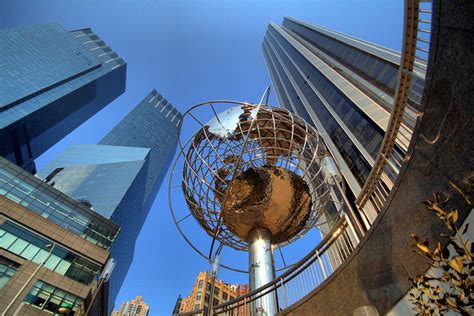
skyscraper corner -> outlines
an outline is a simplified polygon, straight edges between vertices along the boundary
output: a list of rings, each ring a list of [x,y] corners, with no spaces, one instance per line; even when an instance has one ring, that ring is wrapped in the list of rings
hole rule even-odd
[[[0,155],[33,173],[37,173],[34,160],[44,152],[124,92],[126,79],[126,62],[89,28],[67,32],[57,22],[47,24],[0,29],[0,60],[2,60],[2,71],[0,75],[0,137],[3,141],[0,150]]]

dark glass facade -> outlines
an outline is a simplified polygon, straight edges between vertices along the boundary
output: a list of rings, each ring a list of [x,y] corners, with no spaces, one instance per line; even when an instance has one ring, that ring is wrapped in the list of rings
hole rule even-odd
[[[346,42],[350,37],[345,37],[341,34],[313,26],[290,19],[285,19],[283,25],[291,32],[293,36],[298,36],[301,42],[309,49],[318,52],[322,52],[329,57],[342,64],[355,73],[379,88],[393,95],[394,95],[397,81],[398,67],[399,60],[398,53],[382,47],[376,46],[371,52],[361,49],[355,49],[350,43]],[[380,53],[395,63],[389,62],[378,57]],[[331,35],[338,35],[339,40]],[[319,32],[314,31],[317,28]]]
[[[78,145],[70,147],[39,172],[39,177],[43,178],[51,185],[70,196],[91,206],[93,210],[121,226],[120,234],[111,249],[111,255],[118,261],[110,280],[109,289],[109,303],[113,303],[133,259],[135,242],[175,154],[178,136],[178,125],[182,116],[165,98],[154,90],[148,95],[115,127],[96,145]]]
[[[1,142],[0,155],[30,171],[35,172],[34,159],[125,91],[126,63],[89,29],[85,29],[68,32],[56,23],[47,24],[5,29],[0,30],[0,60],[2,60],[2,70],[0,74],[0,136]]]
[[[400,62],[400,53],[394,50],[319,26],[312,25],[292,18],[285,18],[283,25],[291,35],[309,50],[320,57],[353,84],[378,101],[380,105],[390,110],[392,106],[391,101],[387,96],[394,97],[398,76],[398,66]],[[420,102],[424,81],[423,77],[427,66],[422,62],[417,62],[414,67],[420,76],[415,76],[412,88],[414,90],[410,96],[409,103],[415,109]]]
[[[164,96],[154,90],[143,100],[116,126],[98,144],[107,145],[150,148],[149,164],[146,179],[144,197],[145,205],[148,209],[153,202],[155,196],[159,189],[173,158],[177,144],[177,128],[182,116]]]
[[[92,206],[95,212],[110,219],[135,180],[143,181],[137,178],[141,170],[146,167],[150,150],[146,148],[100,145],[73,145],[58,155],[55,159],[39,172],[38,176],[45,179],[49,184],[84,204]],[[144,199],[140,195],[139,200]]]
[[[389,118],[398,78],[398,71],[400,56],[398,52],[337,32],[290,18],[285,18],[282,27],[270,22],[262,44],[263,53],[280,105],[298,114],[320,131],[326,144],[341,168],[347,186],[351,191],[351,196],[356,197],[367,180],[382,143]],[[420,98],[414,93],[410,98],[410,105],[407,111],[414,119],[403,122],[408,126],[413,126],[416,113],[416,105]],[[424,79],[423,70],[425,65],[416,63],[416,76],[412,86],[422,85]],[[401,154],[405,151],[402,145],[396,144],[395,150]]]

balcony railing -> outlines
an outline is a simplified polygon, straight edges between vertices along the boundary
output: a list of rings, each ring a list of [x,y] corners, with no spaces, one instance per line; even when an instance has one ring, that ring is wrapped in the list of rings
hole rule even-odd
[[[362,214],[366,216],[367,222],[371,225],[384,205],[392,189],[403,164],[407,159],[406,154],[401,155],[399,151],[394,150],[397,143],[405,153],[410,143],[412,134],[411,127],[406,126],[403,122],[409,119],[405,110],[410,96],[414,93],[413,85],[415,76],[424,76],[429,53],[431,26],[431,1],[406,0],[405,8],[404,39],[397,87],[394,99],[394,105],[382,145],[368,179],[356,200],[356,204]],[[421,96],[417,99],[421,100]]]

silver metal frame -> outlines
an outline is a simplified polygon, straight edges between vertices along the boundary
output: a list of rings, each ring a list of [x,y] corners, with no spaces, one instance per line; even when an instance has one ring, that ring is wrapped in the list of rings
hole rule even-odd
[[[180,136],[178,143],[180,152],[172,167],[168,191],[170,208],[174,222],[183,238],[198,254],[209,260],[212,256],[215,240],[237,250],[248,251],[248,243],[233,235],[225,226],[220,215],[220,203],[217,196],[225,201],[225,194],[214,187],[217,180],[225,183],[239,172],[251,166],[262,166],[268,163],[288,169],[312,182],[313,209],[304,229],[290,239],[275,246],[281,248],[299,239],[315,226],[330,195],[329,185],[325,182],[321,169],[321,161],[327,154],[326,148],[316,129],[297,116],[284,109],[263,105],[264,96],[259,104],[252,104],[243,102],[220,100],[204,102],[194,106],[184,113],[178,128]],[[238,106],[251,113],[247,120],[238,122],[233,137],[221,138],[211,134],[204,123],[195,116],[196,109],[207,107],[209,112],[214,114],[220,124],[224,127],[216,110],[216,106],[228,108]],[[172,189],[181,186],[173,186],[173,179],[178,162],[184,157],[182,180],[186,201],[192,210],[201,210],[197,215],[195,211],[177,220],[172,203]],[[196,247],[186,235],[180,224],[193,214],[212,240],[208,256]],[[181,138],[183,126],[190,119],[202,127],[185,142]],[[248,271],[228,266],[220,262],[220,266],[234,271],[248,273]],[[233,154],[236,163],[228,164],[223,160]],[[293,264],[287,265],[285,261],[285,266],[277,271],[290,268]],[[220,175],[217,170],[225,170]]]

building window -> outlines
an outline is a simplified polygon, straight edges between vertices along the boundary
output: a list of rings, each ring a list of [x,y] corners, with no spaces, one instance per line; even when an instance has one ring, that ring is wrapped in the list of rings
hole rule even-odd
[[[225,292],[223,292],[223,302],[226,302],[228,299],[228,294]]]
[[[34,262],[40,264],[46,259],[44,267],[54,271],[59,274],[64,275],[72,279],[82,283],[88,285],[92,282],[95,276],[100,270],[99,266],[75,254],[64,249],[57,245],[51,254],[49,252],[46,247],[47,241],[36,235],[9,221],[0,226],[0,248],[8,251],[23,258]]]
[[[9,263],[5,262],[0,258],[0,268],[0,290],[5,286],[8,281],[9,281],[16,271],[17,266],[13,263]]]
[[[74,234],[108,250],[115,238],[117,230],[109,225],[109,221],[100,218],[96,215],[89,214],[84,212],[84,207],[78,202],[58,196],[56,192],[51,190],[48,186],[32,176],[27,172],[2,159],[0,162],[0,195],[4,196],[10,200],[23,205],[30,210],[42,216],[68,230]]]
[[[200,280],[198,285],[198,289],[201,289],[203,286],[203,280]]]
[[[83,301],[80,297],[55,287],[42,281],[37,281],[23,301],[26,303],[32,305],[42,310],[45,310],[50,312],[57,313],[60,307],[65,307],[70,309],[69,315],[74,315],[79,309]]]
[[[196,304],[200,304],[202,296],[201,292],[198,292],[197,296],[196,297]]]

